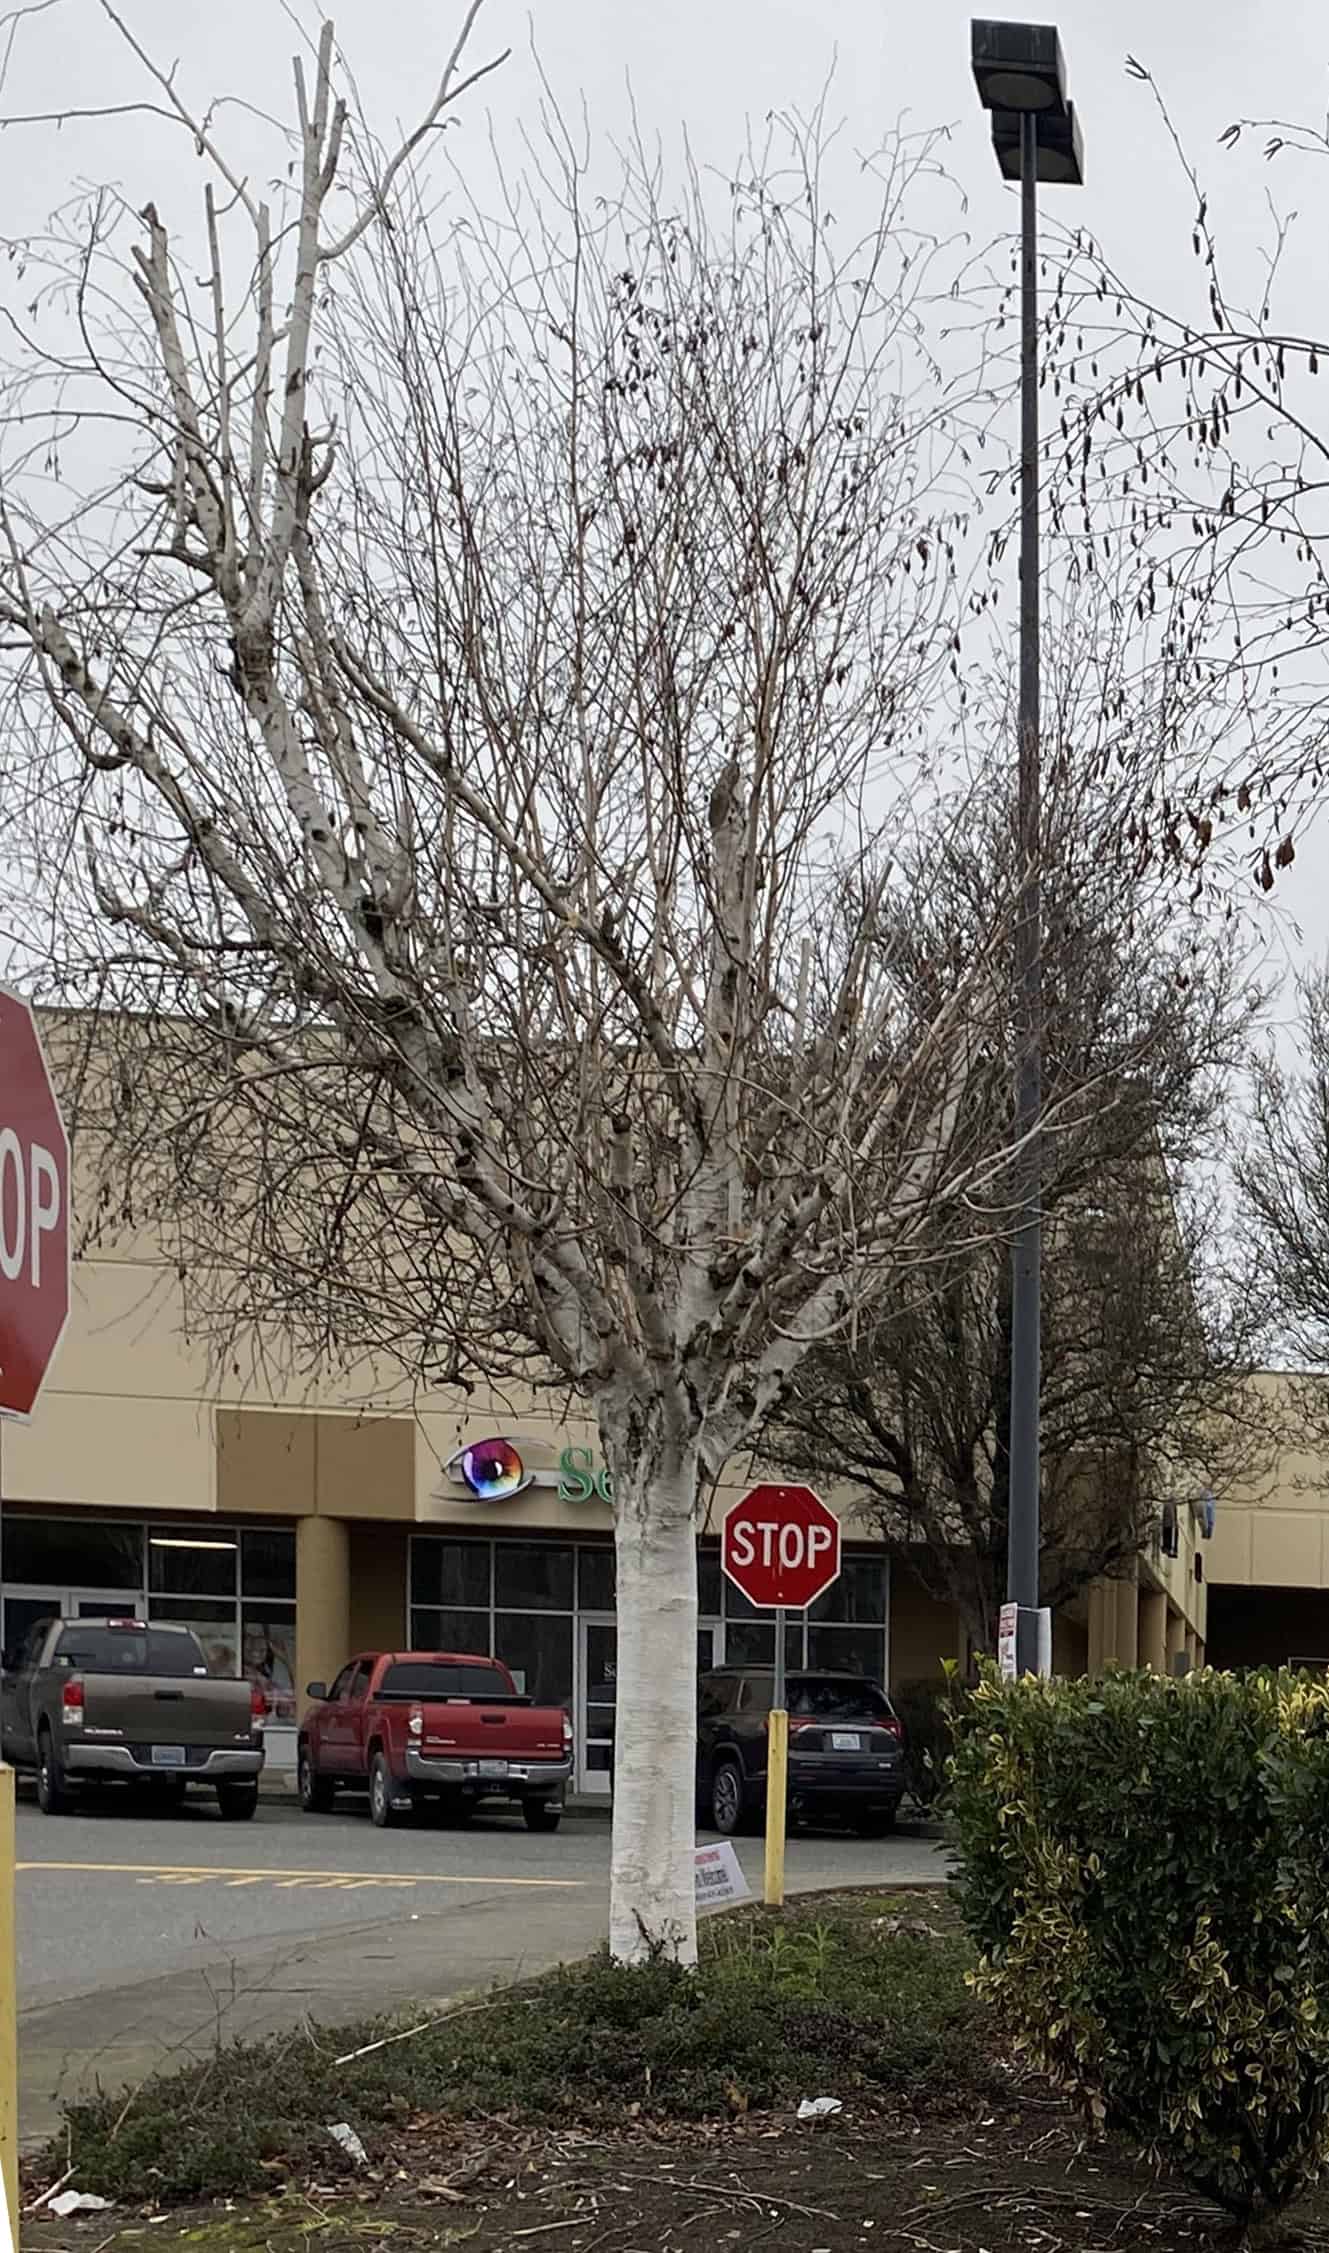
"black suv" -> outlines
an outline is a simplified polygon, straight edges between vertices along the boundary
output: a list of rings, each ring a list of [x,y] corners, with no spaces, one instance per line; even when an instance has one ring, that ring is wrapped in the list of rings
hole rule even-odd
[[[904,1788],[903,1729],[883,1689],[854,1675],[809,1670],[788,1673],[786,1695],[789,1717],[789,1817],[834,1818],[851,1822],[863,1837],[883,1836],[893,1828]],[[699,1682],[697,1803],[702,1819],[726,1836],[758,1826],[764,1821],[767,1776],[768,1718],[774,1694],[774,1669],[721,1668],[702,1675]]]

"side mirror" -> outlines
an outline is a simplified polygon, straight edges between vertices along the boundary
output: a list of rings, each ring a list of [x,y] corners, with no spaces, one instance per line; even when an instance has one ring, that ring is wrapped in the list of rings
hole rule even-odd
[[[306,1688],[306,1696],[313,1702],[324,1702],[327,1697],[327,1684],[321,1681],[316,1681],[308,1684]]]

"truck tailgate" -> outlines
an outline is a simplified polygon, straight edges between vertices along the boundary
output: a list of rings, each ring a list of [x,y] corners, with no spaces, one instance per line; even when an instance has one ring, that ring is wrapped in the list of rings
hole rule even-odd
[[[249,1683],[231,1679],[100,1673],[84,1674],[84,1733],[115,1731],[131,1742],[224,1747],[251,1733],[251,1696]]]
[[[562,1758],[564,1751],[564,1716],[561,1708],[485,1702],[481,1700],[454,1699],[423,1702],[418,1708],[424,1722],[420,1742],[424,1751],[509,1760]]]

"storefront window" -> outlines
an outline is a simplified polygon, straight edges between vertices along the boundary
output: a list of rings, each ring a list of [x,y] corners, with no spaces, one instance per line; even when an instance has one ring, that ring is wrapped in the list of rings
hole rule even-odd
[[[759,1609],[731,1582],[722,1578],[723,1611],[729,1619],[769,1621],[769,1613]]]
[[[571,1706],[573,1690],[573,1623],[570,1617],[554,1615],[512,1614],[499,1612],[495,1617],[494,1655],[510,1667],[518,1688],[539,1704]]]
[[[773,1624],[764,1624],[754,1621],[739,1621],[728,1624],[725,1633],[725,1661],[727,1665],[773,1667],[775,1655],[775,1629]],[[785,1625],[785,1662],[787,1670],[796,1670],[803,1665],[803,1629],[801,1623]]]
[[[886,1573],[880,1556],[844,1556],[840,1577],[836,1583],[809,1608],[809,1621],[884,1624],[886,1617]]]
[[[705,1617],[719,1617],[723,1608],[723,1592],[724,1584],[718,1556],[712,1552],[703,1552],[698,1559],[699,1605],[699,1615]]]
[[[249,1679],[263,1688],[267,1721],[290,1726],[296,1718],[295,1647],[295,1534],[288,1526],[241,1528],[215,1523],[98,1524],[80,1520],[31,1517],[5,1512],[0,1530],[4,1584],[4,1640],[8,1647],[15,1628],[69,1606],[87,1613],[111,1604],[193,1630],[212,1673]],[[34,1595],[32,1582],[51,1591]]]
[[[597,1625],[594,1615],[615,1614],[614,1554],[608,1545],[444,1538],[424,1534],[411,1539],[411,1642],[414,1648],[490,1654],[506,1662],[526,1693],[542,1703],[568,1703],[578,1697],[585,1770],[604,1765],[596,1748],[612,1734],[593,1726],[595,1655],[604,1636],[613,1650],[614,1627]],[[793,1612],[786,1617],[785,1665],[791,1672],[807,1667],[854,1673],[884,1685],[887,1675],[888,1566],[880,1554],[846,1556],[841,1579],[808,1616]],[[698,1553],[699,1613],[710,1624],[699,1632],[699,1665],[772,1666],[776,1647],[773,1615],[757,1611],[721,1576],[717,1550],[712,1546]]]
[[[413,1605],[411,1612],[411,1646],[416,1649],[484,1656],[492,1655],[489,1611],[463,1611]]]
[[[249,1601],[242,1606],[241,1656],[244,1676],[263,1691],[267,1720],[280,1725],[293,1725],[297,1719],[296,1648],[295,1606]]]
[[[574,1552],[571,1548],[532,1543],[496,1543],[494,1548],[494,1601],[496,1609],[532,1609],[571,1612],[574,1608],[573,1577]]]
[[[6,1508],[0,1528],[0,1567],[6,1587],[24,1583],[69,1588],[141,1590],[144,1583],[144,1530],[142,1525],[73,1519],[47,1519],[16,1515]]]
[[[755,1619],[729,1623],[725,1637],[725,1663],[729,1665],[770,1667],[774,1665],[775,1639],[773,1626],[760,1624]]]
[[[412,1543],[412,1597],[416,1603],[462,1609],[479,1606],[488,1609],[491,1601],[490,1578],[491,1542],[451,1541],[419,1536]]]
[[[883,1681],[883,1637],[880,1629],[827,1626],[810,1627],[808,1634],[808,1663],[812,1668],[857,1674],[878,1683]]]
[[[296,1594],[295,1534],[292,1530],[280,1528],[246,1529],[241,1535],[241,1593],[246,1598],[275,1598],[294,1602]]]
[[[612,1549],[588,1549],[579,1551],[578,1568],[579,1607],[584,1611],[599,1612],[613,1612],[616,1607],[616,1588],[615,1557]]]
[[[234,1601],[237,1590],[239,1544],[237,1534],[176,1528],[151,1529],[148,1536],[149,1588],[153,1593],[228,1596]]]
[[[202,1649],[210,1674],[233,1677],[240,1673],[240,1641],[234,1601],[194,1597],[162,1597],[154,1595],[150,1601],[150,1619],[187,1626],[195,1635]]]

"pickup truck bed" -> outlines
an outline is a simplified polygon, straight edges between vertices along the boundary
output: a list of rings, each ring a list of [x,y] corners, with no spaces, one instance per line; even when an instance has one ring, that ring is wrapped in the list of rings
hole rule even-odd
[[[310,1684],[307,1694],[313,1702],[300,1727],[298,1752],[301,1801],[308,1811],[326,1810],[340,1788],[368,1790],[372,1820],[382,1828],[424,1803],[436,1802],[457,1820],[465,1820],[483,1800],[519,1803],[529,1829],[556,1830],[572,1765],[572,1729],[563,1708],[536,1706],[517,1691],[508,1670],[498,1660],[469,1654],[416,1652],[364,1653],[348,1662],[331,1686]]]
[[[65,1811],[76,1788],[89,1783],[139,1782],[176,1801],[192,1783],[215,1787],[223,1816],[241,1820],[253,1815],[264,1755],[261,1699],[246,1682],[210,1676],[200,1646],[187,1628],[132,1619],[80,1618],[47,1620],[34,1628],[13,1667],[6,1667],[0,1692],[0,1747],[13,1766],[36,1772],[39,1805],[48,1815]]]

